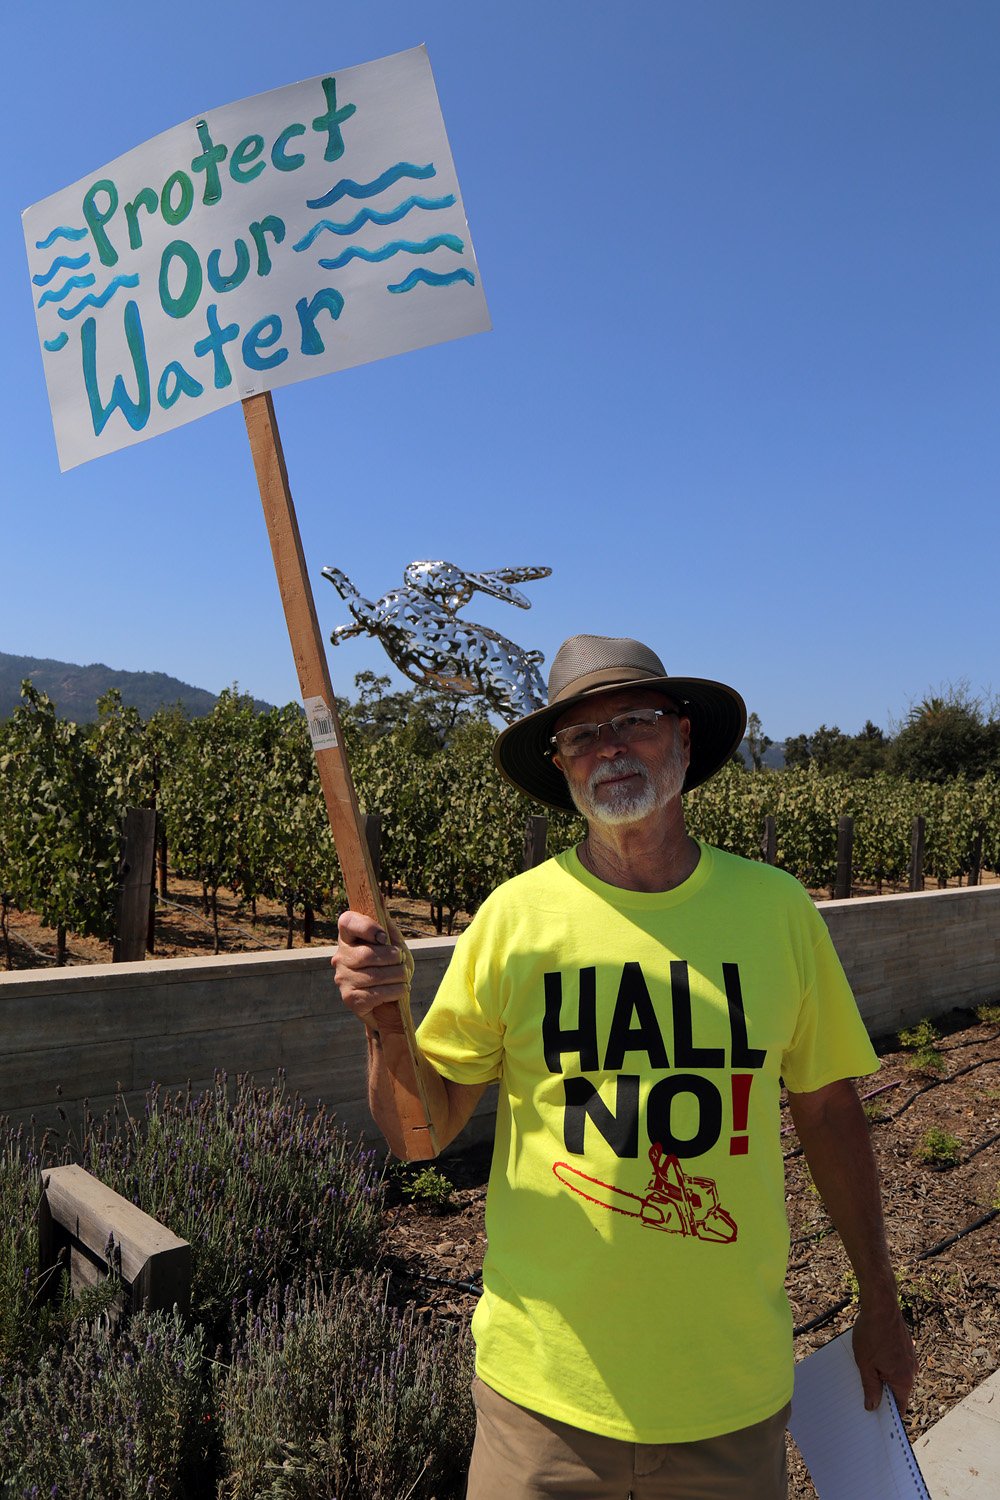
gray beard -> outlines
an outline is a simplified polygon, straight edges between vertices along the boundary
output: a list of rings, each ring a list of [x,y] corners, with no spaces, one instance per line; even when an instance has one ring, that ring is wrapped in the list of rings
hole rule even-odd
[[[684,748],[679,736],[675,736],[672,752],[656,774],[652,776],[644,764],[625,756],[597,766],[584,787],[569,787],[572,798],[578,810],[587,820],[608,826],[623,826],[641,821],[662,809],[681,792],[687,768]],[[631,773],[642,779],[638,787],[614,788],[606,799],[597,801],[596,790],[603,782],[618,777],[623,773]]]

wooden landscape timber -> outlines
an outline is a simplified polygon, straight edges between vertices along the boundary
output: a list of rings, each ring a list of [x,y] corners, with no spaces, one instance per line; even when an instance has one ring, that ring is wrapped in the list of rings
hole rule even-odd
[[[302,698],[306,704],[319,699],[331,732],[313,736],[315,755],[330,824],[351,908],[372,917],[387,932],[386,918],[348,762],[306,565],[270,391],[245,398],[242,404]],[[392,1096],[409,1157],[427,1161],[439,1153],[407,999],[401,1006],[384,1005],[374,1013],[392,1086]]]
[[[56,1286],[54,1272],[62,1257],[67,1262],[72,1293],[102,1282],[112,1266],[128,1289],[124,1302],[136,1313],[145,1306],[169,1312],[175,1305],[185,1312],[190,1302],[191,1245],[76,1164],[53,1168],[44,1174],[39,1210],[39,1268],[42,1285]]]

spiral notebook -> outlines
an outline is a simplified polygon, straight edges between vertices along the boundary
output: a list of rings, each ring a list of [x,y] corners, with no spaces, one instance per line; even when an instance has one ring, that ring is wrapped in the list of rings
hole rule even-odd
[[[789,1428],[806,1464],[820,1500],[931,1500],[889,1387],[883,1387],[883,1399],[875,1412],[866,1412],[860,1374],[853,1357],[850,1329],[797,1364]]]

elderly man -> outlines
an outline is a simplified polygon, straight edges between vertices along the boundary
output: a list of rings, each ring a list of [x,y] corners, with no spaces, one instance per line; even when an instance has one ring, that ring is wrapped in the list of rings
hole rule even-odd
[[[680,793],[719,771],[740,744],[747,715],[740,695],[719,682],[669,677],[653,651],[633,640],[578,635],[563,644],[552,665],[548,705],[503,730],[495,747],[498,767],[521,791],[552,807],[580,809],[589,827],[583,843],[493,892],[461,939],[417,1040],[430,1068],[431,1111],[442,1144],[458,1135],[490,1080],[502,1082],[486,1215],[489,1244],[475,1319],[477,1432],[468,1493],[472,1500],[537,1500],[554,1495],[603,1500],[777,1500],[786,1493],[783,1437],[792,1385],[791,1315],[783,1288],[788,1239],[778,1115],[782,1080],[805,1157],[858,1276],[860,1307],[852,1338],[868,1407],[877,1406],[885,1380],[904,1409],[916,1369],[886,1250],[876,1169],[853,1079],[878,1065],[824,924],[794,878],[698,843],[686,833]],[[402,996],[413,966],[398,934],[350,912],[341,919],[336,975],[345,1002],[370,1027],[372,1112],[398,1155],[373,1008]]]

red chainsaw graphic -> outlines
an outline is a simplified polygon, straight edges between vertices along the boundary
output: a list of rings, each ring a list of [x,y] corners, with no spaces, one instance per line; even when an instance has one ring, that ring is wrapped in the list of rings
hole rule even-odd
[[[733,1243],[737,1238],[737,1225],[733,1218],[719,1206],[717,1186],[712,1179],[685,1175],[677,1156],[665,1154],[658,1142],[650,1149],[649,1156],[654,1174],[644,1198],[593,1178],[565,1162],[556,1162],[552,1171],[562,1183],[587,1200],[624,1215],[639,1218],[644,1227],[721,1243]]]

